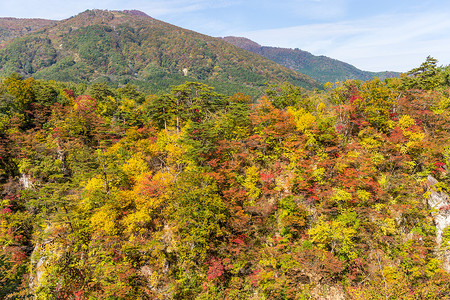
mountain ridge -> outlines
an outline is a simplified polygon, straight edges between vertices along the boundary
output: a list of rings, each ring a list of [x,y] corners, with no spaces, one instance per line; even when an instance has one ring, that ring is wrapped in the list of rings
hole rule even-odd
[[[286,67],[309,76],[323,83],[330,82],[344,81],[350,79],[355,79],[365,81],[377,77],[381,79],[397,77],[400,73],[387,71],[383,72],[373,72],[361,70],[350,64],[323,55],[319,56],[314,55],[304,50],[278,47],[263,46],[247,38],[243,37],[228,36],[221,38],[236,46],[251,52],[258,54],[274,61]]]
[[[261,89],[269,82],[290,82],[308,89],[321,88],[321,84],[309,77],[279,65],[272,61],[255,54],[243,50],[222,40],[169,24],[153,18],[142,12],[134,10],[122,11],[88,10],[77,15],[9,41],[4,44],[0,54],[0,75],[6,76],[14,71],[23,76],[29,76],[50,80],[81,82],[88,83],[98,81],[121,84],[131,82],[154,90],[163,86],[167,87],[189,80],[197,80],[214,83],[218,86],[232,85],[246,87],[254,92]]]
[[[0,49],[4,42],[8,41],[21,36],[34,32],[38,30],[52,25],[57,23],[59,21],[37,18],[20,18],[8,17],[0,18]]]

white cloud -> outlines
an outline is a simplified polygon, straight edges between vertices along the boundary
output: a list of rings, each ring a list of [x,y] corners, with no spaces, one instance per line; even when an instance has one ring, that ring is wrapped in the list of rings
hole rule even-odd
[[[324,55],[350,63],[364,70],[377,71],[389,70],[400,71],[406,71],[417,66],[417,61],[422,62],[428,55],[432,55],[444,64],[450,64],[450,55],[447,50],[450,45],[450,20],[446,13],[433,13],[431,14],[418,14],[390,15],[378,16],[366,19],[307,25],[279,29],[245,32],[239,34],[254,40],[263,45],[293,48],[300,48],[316,55]]]
[[[327,20],[342,17],[346,14],[349,0],[296,0],[292,1],[287,1],[287,8],[286,12],[295,13],[298,17],[303,18],[314,20]],[[275,2],[278,4],[281,2]]]
[[[135,1],[135,7],[145,10],[154,17],[160,17],[169,15],[173,15],[196,12],[203,11],[211,9],[228,7],[229,6],[234,5],[237,1],[225,0],[218,0],[214,1],[206,0],[168,0],[164,1],[158,0],[160,1]]]
[[[151,15],[156,17],[173,14],[187,13],[228,6],[235,2],[234,0],[217,0],[213,1],[207,0],[148,0],[83,0],[62,2],[57,0],[43,0],[39,1],[29,0],[24,0],[6,1],[0,1],[0,15],[6,17],[35,17],[59,19],[70,17],[88,9],[107,9],[111,10],[132,9],[142,10]]]
[[[44,0],[40,1],[24,0],[17,0],[13,1],[0,1],[0,15],[6,17],[33,18],[62,19],[70,17],[86,10],[96,8],[101,9],[105,9],[113,7],[120,1],[112,0],[100,0],[96,1],[90,0],[83,0],[62,2],[58,0]]]

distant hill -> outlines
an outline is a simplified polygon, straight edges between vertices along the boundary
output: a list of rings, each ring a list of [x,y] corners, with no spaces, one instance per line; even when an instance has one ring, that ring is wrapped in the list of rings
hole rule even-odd
[[[309,77],[282,66],[268,59],[241,49],[222,40],[204,35],[157,20],[140,11],[120,11],[88,10],[76,16],[58,22],[48,21],[47,26],[0,44],[0,76],[9,75],[12,71],[22,75],[50,80],[81,82],[81,83],[104,82],[114,85],[133,83],[149,91],[163,90],[187,80],[201,81],[214,86],[222,92],[244,91],[254,95],[261,91],[268,82],[290,82],[308,89],[321,88],[321,84]]]
[[[347,63],[324,56],[316,56],[306,51],[295,49],[262,46],[257,43],[246,38],[229,36],[222,38],[231,44],[246,50],[260,55],[276,62],[279,64],[296,71],[307,75],[323,83],[329,82],[344,81],[348,79],[368,80],[374,77],[382,79],[395,77],[400,74],[396,72],[373,72],[363,71]]]

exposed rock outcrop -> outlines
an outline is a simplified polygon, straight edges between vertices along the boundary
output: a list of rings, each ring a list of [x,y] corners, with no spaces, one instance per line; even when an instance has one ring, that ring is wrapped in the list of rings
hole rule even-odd
[[[436,229],[436,241],[438,245],[438,253],[444,264],[443,267],[448,272],[450,272],[450,246],[449,242],[443,240],[443,236],[444,232],[450,228],[450,200],[449,195],[442,191],[437,187],[438,181],[434,178],[432,176],[428,176],[427,180],[427,184],[429,193],[428,202],[429,207],[433,209],[432,215],[433,217]]]

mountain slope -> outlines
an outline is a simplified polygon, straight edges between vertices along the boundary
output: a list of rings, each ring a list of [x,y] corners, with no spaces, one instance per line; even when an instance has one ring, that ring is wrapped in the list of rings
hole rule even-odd
[[[306,51],[295,49],[262,46],[246,38],[229,36],[222,39],[236,46],[246,50],[260,55],[270,59],[284,66],[296,71],[307,75],[323,83],[329,82],[344,81],[348,79],[368,80],[376,76],[381,79],[395,77],[399,75],[397,72],[373,72],[363,71],[347,63],[324,56],[316,56]]]
[[[0,53],[0,75],[7,75],[14,71],[25,76],[63,81],[86,82],[100,81],[121,84],[132,82],[151,90],[158,90],[188,80],[199,80],[227,89],[245,87],[254,91],[259,90],[268,82],[278,82],[287,81],[309,89],[320,88],[321,84],[307,76],[285,68],[267,59],[236,47],[222,40],[177,27],[152,18],[139,11],[116,11],[88,10],[76,16],[59,22],[54,25],[16,39],[8,43]]]
[[[30,33],[40,29],[44,27],[50,26],[56,23],[57,21],[42,19],[30,19],[8,18],[0,18],[0,48],[4,42]]]

